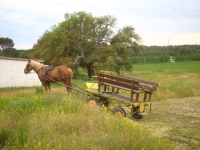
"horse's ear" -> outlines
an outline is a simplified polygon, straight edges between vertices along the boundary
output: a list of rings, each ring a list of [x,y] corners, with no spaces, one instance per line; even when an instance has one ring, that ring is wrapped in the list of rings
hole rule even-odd
[[[32,60],[28,59],[28,63],[29,62]]]

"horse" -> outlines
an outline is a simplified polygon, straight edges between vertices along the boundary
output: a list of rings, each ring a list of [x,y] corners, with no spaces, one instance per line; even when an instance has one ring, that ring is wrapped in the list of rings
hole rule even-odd
[[[27,64],[24,70],[24,73],[27,74],[32,70],[33,70],[37,73],[38,77],[40,80],[46,91],[48,91],[49,90],[51,94],[51,88],[50,83],[53,82],[58,82],[62,81],[65,85],[67,89],[69,95],[71,95],[72,91],[71,92],[72,85],[71,81],[73,76],[73,71],[69,68],[65,66],[58,66],[54,67],[42,64],[36,61],[32,60],[29,59]]]

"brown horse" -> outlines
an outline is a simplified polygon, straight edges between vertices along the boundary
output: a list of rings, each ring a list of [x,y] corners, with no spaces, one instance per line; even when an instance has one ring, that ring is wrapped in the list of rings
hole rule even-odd
[[[71,91],[70,87],[72,87],[71,80],[73,76],[73,71],[69,68],[65,66],[50,67],[46,65],[44,65],[38,62],[32,60],[28,60],[28,62],[24,70],[25,75],[26,74],[33,70],[38,74],[38,77],[42,83],[42,84],[47,92],[49,88],[50,93],[51,91],[50,83],[53,82],[62,81],[65,85],[67,89],[69,95],[70,93],[71,95]]]

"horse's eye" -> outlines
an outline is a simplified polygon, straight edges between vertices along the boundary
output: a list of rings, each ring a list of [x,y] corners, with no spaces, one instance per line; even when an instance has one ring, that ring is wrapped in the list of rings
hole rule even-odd
[[[29,64],[28,63],[26,67],[29,67],[31,65]]]

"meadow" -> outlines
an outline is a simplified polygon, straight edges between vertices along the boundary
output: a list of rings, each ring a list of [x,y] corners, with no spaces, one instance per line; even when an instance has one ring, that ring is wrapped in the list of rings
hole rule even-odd
[[[177,102],[182,100],[184,105],[192,100],[196,105],[189,106],[199,108],[198,96],[200,96],[200,62],[184,62],[156,64],[133,65],[133,72],[122,72],[123,75],[131,76],[159,83],[158,89],[153,96],[152,100],[155,105],[153,109],[157,110],[150,114],[145,116],[140,120],[132,120],[129,118],[115,118],[112,113],[98,107],[94,109],[89,108],[86,102],[86,97],[74,91],[73,97],[68,97],[65,88],[61,85],[54,84],[52,88],[53,95],[51,96],[43,91],[41,87],[21,88],[10,88],[0,89],[0,149],[79,149],[83,150],[96,149],[102,149],[109,150],[114,149],[118,150],[125,149],[132,149],[139,150],[144,149],[163,150],[167,150],[183,148],[181,144],[187,144],[186,149],[196,149],[200,148],[200,140],[196,134],[198,134],[198,117],[189,115],[185,121],[182,117],[186,117],[181,111],[181,105]],[[73,79],[73,83],[85,89],[85,81],[87,80],[86,73],[82,72],[80,76]],[[176,137],[181,137],[185,138],[186,135],[190,140],[195,141],[187,143],[183,140],[174,141]],[[183,131],[177,127],[182,124],[182,120],[185,124]],[[180,124],[173,124],[173,119],[169,119],[174,117]],[[166,125],[170,126],[169,130],[163,129]],[[181,117],[177,119],[173,114]],[[169,118],[164,120],[163,115]],[[186,134],[184,128],[188,129]],[[192,97],[197,97],[194,101]],[[173,102],[176,104],[174,108]],[[190,127],[191,120],[193,122]],[[193,107],[188,110],[191,111]],[[173,111],[169,108],[172,107]]]
[[[198,61],[189,62],[179,62],[171,63],[155,64],[135,65],[133,66],[133,70],[131,74],[128,75],[151,81],[158,82],[158,89],[154,95],[154,100],[163,100],[177,98],[184,98],[189,97],[200,96],[200,70],[199,65],[200,67],[200,62]]]

